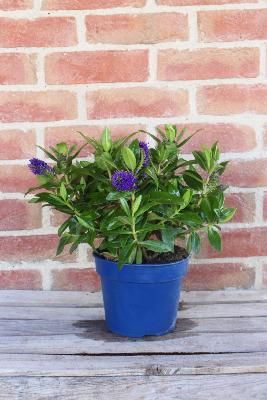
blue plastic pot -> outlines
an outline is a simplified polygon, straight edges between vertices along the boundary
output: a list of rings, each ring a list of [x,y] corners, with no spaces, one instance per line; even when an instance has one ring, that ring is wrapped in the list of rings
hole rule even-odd
[[[135,337],[142,337],[148,335],[163,335],[173,330],[175,326],[176,320],[182,280],[187,271],[189,258],[174,263],[164,264],[145,264],[141,265],[133,264],[127,264],[120,270],[115,262],[109,261],[95,255],[96,269],[101,278],[103,296],[107,328],[111,331],[122,336]]]

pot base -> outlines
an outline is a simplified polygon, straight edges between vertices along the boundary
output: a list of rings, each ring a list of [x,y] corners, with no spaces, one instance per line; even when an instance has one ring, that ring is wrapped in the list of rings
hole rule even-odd
[[[157,332],[143,333],[128,332],[124,331],[125,332],[113,330],[111,329],[106,325],[107,331],[119,336],[123,337],[136,338],[158,337],[166,335],[173,332],[175,328],[176,322],[175,320],[175,325],[170,328],[161,332]]]

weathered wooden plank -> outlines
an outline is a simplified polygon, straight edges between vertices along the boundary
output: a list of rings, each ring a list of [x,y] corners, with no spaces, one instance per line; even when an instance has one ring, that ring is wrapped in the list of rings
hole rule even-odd
[[[0,306],[35,307],[79,307],[102,306],[103,303],[102,298],[102,292],[97,292],[93,293],[89,292],[67,291],[39,291],[17,290],[0,290]]]
[[[95,376],[166,376],[187,375],[253,373],[260,373],[267,372],[267,353],[256,353],[252,354],[242,353],[234,353],[236,354],[192,355],[178,355],[180,356],[166,355],[128,356],[121,357],[119,356],[76,356],[54,355],[18,354],[0,354],[0,376]]]
[[[55,377],[45,378],[34,377],[30,378],[20,377],[0,378],[0,399],[23,400],[21,399],[34,400],[40,399],[47,400],[108,400],[112,399],[121,400],[142,400],[175,400],[179,399],[188,400],[205,400],[209,399],[224,400],[226,398],[230,400],[266,400],[267,384],[267,374],[261,374],[208,375],[186,376],[172,376],[122,377],[65,377],[59,378]]]
[[[51,307],[16,307],[0,306],[0,319],[4,320],[7,319],[34,319],[57,320],[100,320],[104,318],[104,313],[102,307],[85,308]],[[179,314],[181,318],[213,318],[232,317],[267,316],[267,307],[265,303],[220,303],[218,304],[183,304]]]
[[[92,337],[106,331],[105,322],[101,320],[76,321],[36,320],[2,320],[0,327],[0,336],[37,336],[54,335],[83,334],[87,333],[89,338],[92,333]],[[228,333],[235,332],[267,332],[267,317],[244,317],[240,318],[179,318],[177,321],[176,332],[202,333],[209,332],[217,333],[228,332]]]
[[[19,306],[23,307],[27,306],[36,307],[81,307],[98,306],[102,305],[102,293],[100,292],[93,293],[87,292],[63,291],[48,291],[6,290],[0,290],[0,306]],[[233,302],[267,302],[267,290],[227,290],[223,291],[202,291],[182,292],[181,299],[188,303],[210,303]]]
[[[108,332],[99,331],[94,336],[92,332],[79,334],[44,336],[20,336],[2,337],[0,341],[0,353],[9,353],[62,354],[138,354],[151,353],[160,354],[169,353],[173,354],[216,353],[255,352],[267,352],[267,332],[247,333],[214,333],[174,332],[162,337],[148,337],[140,339],[132,339],[119,337]]]

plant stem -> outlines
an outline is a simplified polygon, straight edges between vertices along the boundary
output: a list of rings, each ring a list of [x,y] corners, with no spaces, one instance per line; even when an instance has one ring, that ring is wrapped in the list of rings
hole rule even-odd
[[[131,226],[132,228],[132,232],[135,242],[137,242],[138,241],[137,236],[136,230],[135,227],[135,219],[133,211],[133,207],[135,200],[135,196],[133,192],[131,199],[132,203],[132,222]]]

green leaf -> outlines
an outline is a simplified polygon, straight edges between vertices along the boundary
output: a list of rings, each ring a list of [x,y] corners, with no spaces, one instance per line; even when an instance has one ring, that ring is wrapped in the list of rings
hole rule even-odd
[[[119,216],[116,218],[124,224],[127,225],[131,225],[131,219],[129,217]]]
[[[184,172],[183,177],[184,180],[187,185],[191,188],[196,189],[194,190],[199,190],[203,189],[203,181],[201,176],[195,171],[188,170]]]
[[[180,207],[180,211],[181,210],[187,207],[189,204],[192,198],[192,192],[189,188],[188,190],[186,190],[182,197],[183,203]]]
[[[202,225],[203,222],[201,218],[197,213],[190,211],[184,211],[186,212],[179,213],[176,217],[177,219],[182,221],[186,224],[191,225]]]
[[[142,246],[146,248],[151,251],[160,253],[162,252],[166,252],[170,251],[168,246],[164,243],[162,241],[154,240],[148,240],[138,243]]]
[[[92,223],[90,223],[86,221],[82,218],[78,216],[76,216],[77,219],[80,224],[84,227],[91,230],[93,229],[93,227]]]
[[[60,189],[60,195],[66,202],[67,196],[67,191],[65,186],[63,182],[61,182]]]
[[[176,126],[171,124],[166,124],[165,127],[166,135],[168,138],[170,142],[174,142],[176,135]]]
[[[27,202],[32,203],[34,203],[32,204],[40,202],[40,199],[38,197],[34,197],[32,198]]]
[[[197,151],[192,151],[192,155],[193,154],[196,161],[203,170],[208,171],[208,166],[206,158],[203,152]]]
[[[200,207],[203,213],[205,218],[208,222],[212,222],[213,221],[215,216],[214,213],[213,208],[211,205],[210,201],[208,197],[204,197],[201,202]]]
[[[136,264],[142,264],[142,260],[143,256],[142,253],[142,249],[139,247],[138,247],[136,255]]]
[[[109,152],[110,149],[112,145],[112,142],[109,130],[108,128],[105,128],[103,131],[101,138],[101,140],[102,146],[105,152]]]
[[[219,218],[219,222],[222,223],[229,222],[227,221],[231,220],[234,215],[236,211],[236,209],[234,208],[226,208],[222,210],[221,210]]]
[[[128,217],[131,217],[131,212],[128,204],[126,199],[124,198],[120,198],[119,200],[122,208]]]
[[[211,245],[213,247],[218,251],[221,251],[221,247],[222,247],[221,243],[221,239],[220,235],[217,230],[213,227],[209,227],[208,230],[208,238]]]
[[[66,245],[72,242],[73,240],[73,236],[69,235],[65,235],[67,236],[62,236],[60,240],[59,241],[57,249],[56,256],[57,256],[62,253],[62,252],[64,249],[65,245]]]
[[[142,195],[139,195],[134,202],[132,209],[133,215],[135,215],[135,214],[138,210],[140,206],[142,199]]]
[[[174,250],[174,242],[176,235],[176,233],[170,228],[166,228],[161,230],[162,239],[166,246],[168,246],[169,251],[173,252]]]
[[[158,189],[159,183],[158,178],[155,170],[154,167],[150,166],[145,169],[146,174],[151,177],[155,184]]]
[[[183,203],[182,199],[177,196],[178,195],[171,194],[167,192],[159,192],[153,191],[155,192],[152,192],[150,197],[150,201],[153,201],[156,205],[156,203],[161,204],[171,204],[176,205],[181,204]]]
[[[198,253],[200,250],[200,239],[199,235],[195,232],[192,232],[189,236],[187,242],[187,249],[188,253],[191,253],[191,251]]]
[[[136,159],[134,154],[132,150],[127,147],[123,147],[122,150],[122,156],[125,164],[130,170],[134,171],[136,167]]]
[[[66,143],[62,142],[63,143],[58,143],[56,146],[56,150],[61,154],[66,154],[68,150],[68,147]]]
[[[135,247],[135,243],[133,242],[132,242],[128,244],[122,247],[122,248],[119,255],[118,265],[119,269],[122,269],[123,266],[128,260],[134,247]]]
[[[50,181],[51,180],[50,176],[46,175],[38,175],[37,176],[36,175],[38,182],[40,185],[44,185]]]
[[[211,149],[213,158],[216,161],[218,161],[220,156],[220,152],[218,146],[218,142],[216,142],[212,145]]]
[[[71,221],[71,218],[67,219],[58,229],[58,236],[61,236],[63,233],[68,227]]]
[[[129,192],[111,192],[107,195],[106,200],[109,201],[114,201],[118,200],[122,198],[129,198],[131,193]]]

